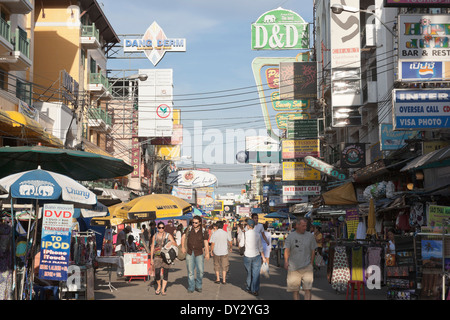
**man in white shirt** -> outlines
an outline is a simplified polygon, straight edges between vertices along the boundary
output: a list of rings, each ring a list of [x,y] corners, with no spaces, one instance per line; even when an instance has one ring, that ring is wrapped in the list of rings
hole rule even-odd
[[[222,272],[222,283],[226,285],[226,275],[229,269],[229,263],[228,254],[232,249],[232,241],[231,237],[229,233],[223,230],[224,221],[218,221],[216,224],[218,228],[216,232],[213,233],[210,240],[211,244],[211,250],[213,254],[214,269],[216,274],[216,278],[215,283],[220,283],[220,272]]]
[[[245,233],[245,241],[244,264],[245,268],[247,272],[246,287],[246,291],[256,296],[259,294],[260,282],[260,273],[262,262],[268,262],[268,256],[267,259],[264,255],[263,247],[261,241],[261,234],[254,231],[255,224],[255,220],[248,220],[247,225],[247,230]]]
[[[263,239],[266,243],[268,245],[270,245],[269,241],[266,236],[264,232],[264,225],[258,222],[259,218],[258,219],[258,214],[254,213],[252,215],[252,219],[255,223],[254,231],[258,234],[260,234]]]

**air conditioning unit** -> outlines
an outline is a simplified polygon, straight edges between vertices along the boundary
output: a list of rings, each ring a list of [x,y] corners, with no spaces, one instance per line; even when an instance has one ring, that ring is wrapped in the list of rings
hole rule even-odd
[[[366,41],[365,46],[367,47],[376,46],[376,31],[375,24],[366,24],[365,33],[366,31]]]

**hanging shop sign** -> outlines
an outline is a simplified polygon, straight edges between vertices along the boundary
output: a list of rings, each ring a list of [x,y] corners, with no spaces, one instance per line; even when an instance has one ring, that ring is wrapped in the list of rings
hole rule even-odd
[[[123,49],[125,53],[143,52],[152,63],[155,67],[167,52],[186,52],[186,38],[167,38],[163,30],[155,20],[149,27],[141,39],[125,39]]]
[[[316,181],[321,180],[321,175],[319,171],[306,165],[305,162],[288,162],[284,161],[283,164],[283,169],[282,173],[283,181],[302,181],[306,180],[311,181]]]
[[[44,280],[67,281],[70,254],[71,232],[72,221],[74,214],[74,209],[73,205],[61,204],[44,204],[43,211],[43,216],[41,242],[39,273],[39,278]]]
[[[450,79],[450,62],[434,61],[404,61],[399,64],[398,80],[406,82],[411,81],[411,82],[422,81],[444,81]]]
[[[284,196],[283,194],[283,203],[306,203],[309,201],[309,197],[307,196],[294,196],[290,195]]]
[[[293,11],[280,8],[266,12],[261,15],[251,27],[251,46],[252,50],[290,50],[309,49],[309,23],[305,22],[303,18]]]
[[[320,156],[320,147],[319,149],[320,144],[318,139],[307,139],[303,140],[284,140],[282,143],[282,159],[291,159],[302,158],[307,156],[311,156],[318,157]]]
[[[310,156],[308,156],[304,158],[305,164],[329,176],[339,180],[347,180],[347,175],[341,172],[331,165],[324,162],[320,160]]]
[[[450,0],[431,0],[433,1],[427,0],[384,0],[384,7],[427,7],[425,8],[432,7],[450,7]]]
[[[303,112],[308,112],[310,108],[311,104],[310,100],[305,99],[301,100],[280,100],[280,93],[278,92],[274,92],[271,94],[271,98],[273,109],[277,111],[290,111]]]
[[[446,89],[422,89],[418,90],[404,89],[393,89],[393,100],[394,130],[421,130],[444,129],[450,128],[450,90]]]
[[[311,118],[310,114],[308,113],[278,113],[276,116],[276,123],[278,128],[283,130],[287,130],[288,122],[296,120],[310,120]]]
[[[198,170],[181,170],[172,172],[168,175],[167,184],[175,186],[192,188],[196,188],[210,186],[217,182],[217,178],[213,174],[206,172]]]
[[[405,140],[414,138],[419,132],[417,131],[394,131],[392,124],[380,124],[380,133],[381,151],[388,151],[397,150],[401,148],[405,145]]]
[[[183,188],[175,186],[173,186],[171,194],[174,196],[175,196],[187,201],[187,202],[191,203],[195,202],[195,194],[193,189],[187,188]]]
[[[279,74],[280,74],[280,100],[317,99],[317,62],[281,62]]]
[[[131,159],[133,170],[131,174],[131,178],[138,178],[140,173],[140,145],[138,135],[138,112],[135,107],[134,109],[133,107],[132,116],[132,145],[131,149],[132,153]]]
[[[290,186],[284,185],[283,188],[283,196],[306,196],[308,195],[317,196],[321,194],[321,187],[319,186],[308,186],[304,185],[300,186]]]
[[[304,120],[294,120],[296,119],[287,121],[287,128],[286,139],[297,139],[314,138],[318,138],[318,122],[316,119]]]
[[[447,14],[438,14],[434,15],[424,14],[405,14],[399,16],[399,20],[398,24],[399,28],[398,45],[398,58],[400,65],[404,61],[424,62],[435,61],[450,61],[448,31],[450,25]]]
[[[341,168],[363,168],[366,164],[366,160],[365,143],[350,143],[345,145],[341,152]]]

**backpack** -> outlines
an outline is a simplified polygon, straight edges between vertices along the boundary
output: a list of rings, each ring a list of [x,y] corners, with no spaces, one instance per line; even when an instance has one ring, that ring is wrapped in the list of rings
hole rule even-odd
[[[169,248],[165,247],[167,246],[166,241],[164,247],[161,248],[161,257],[165,263],[169,264],[173,264],[175,260],[175,259],[178,255],[178,247],[176,246],[172,246]],[[167,240],[168,236],[168,234],[167,233],[165,240]]]

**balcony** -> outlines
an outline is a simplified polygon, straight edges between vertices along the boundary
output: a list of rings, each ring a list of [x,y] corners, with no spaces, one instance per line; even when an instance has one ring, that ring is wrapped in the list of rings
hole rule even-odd
[[[110,91],[109,93],[110,86],[109,82],[106,76],[100,73],[90,73],[89,75],[89,79],[88,90],[95,96],[99,98],[103,98],[105,99],[111,96]]]
[[[86,49],[96,49],[101,47],[100,40],[100,34],[99,30],[95,27],[95,23],[91,25],[83,25],[81,29],[81,46]]]
[[[8,9],[11,14],[26,14],[30,13],[33,9],[33,7],[30,1],[28,0],[2,0],[1,3]]]
[[[12,37],[9,26],[9,23],[0,18],[0,64],[8,64],[9,70],[19,71],[24,70],[32,66],[32,62],[29,58],[30,54],[30,41],[27,37],[27,33],[23,30],[21,28],[17,28],[14,35]]]
[[[100,108],[92,107],[88,109],[87,113],[88,125],[90,129],[104,131],[109,131],[113,128],[111,126],[112,124],[112,118],[108,115],[107,111]]]

